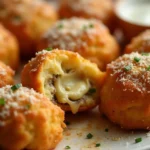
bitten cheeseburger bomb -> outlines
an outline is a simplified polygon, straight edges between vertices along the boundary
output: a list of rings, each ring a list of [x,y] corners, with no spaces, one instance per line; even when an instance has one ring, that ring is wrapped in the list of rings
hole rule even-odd
[[[130,54],[126,54],[111,63],[107,66],[106,75],[105,81],[101,91],[101,100],[100,109],[110,120],[124,128],[129,129],[150,129],[150,94],[150,54],[148,53],[138,54],[140,53],[132,53]]]

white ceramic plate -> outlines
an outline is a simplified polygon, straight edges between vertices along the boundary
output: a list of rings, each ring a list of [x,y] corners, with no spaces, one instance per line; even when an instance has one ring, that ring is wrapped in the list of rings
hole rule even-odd
[[[150,150],[150,134],[146,131],[127,131],[120,128],[120,127],[113,124],[106,118],[99,113],[98,109],[94,109],[96,110],[89,112],[80,113],[76,115],[71,114],[67,114],[66,116],[66,120],[71,124],[67,126],[67,127],[64,133],[64,137],[62,141],[60,143],[55,150],[65,150],[65,146],[70,146],[70,150]],[[94,136],[90,139],[87,139],[86,137],[88,133],[90,133]],[[138,143],[134,143],[136,138],[142,138],[142,141]],[[99,147],[95,147],[96,143],[97,144],[99,143],[102,145]],[[108,129],[108,132],[105,131],[105,129]]]

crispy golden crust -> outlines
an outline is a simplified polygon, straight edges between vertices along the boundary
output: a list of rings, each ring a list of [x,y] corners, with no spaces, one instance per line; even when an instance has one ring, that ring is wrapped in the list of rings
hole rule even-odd
[[[14,78],[13,80],[14,75],[14,71],[8,66],[7,66],[2,62],[0,60],[0,87],[2,87],[6,85],[10,85],[14,84]]]
[[[128,129],[148,129],[149,131],[150,125],[150,110],[149,112],[150,104],[149,98],[150,96],[150,55],[142,55],[138,53],[130,53],[132,54],[128,54],[124,55],[113,62],[107,66],[106,77],[101,93],[101,99],[100,110],[112,121],[117,124],[121,125],[121,127]]]
[[[18,39],[20,45],[21,53],[24,57],[28,57],[32,56],[35,52],[35,49],[37,40],[40,36],[42,34],[57,20],[57,15],[56,11],[51,5],[39,0],[1,0],[0,3],[0,20],[10,31],[14,33],[14,34]]]
[[[8,65],[14,69],[17,69],[19,64],[19,52],[18,43],[15,37],[0,24],[0,60],[4,62],[7,66]]]
[[[45,50],[38,53],[36,57],[29,62],[24,68],[21,75],[22,84],[25,86],[34,88],[37,92],[44,93],[48,97],[55,103],[59,105],[63,109],[66,111],[73,111],[71,112],[76,113],[79,111],[87,110],[96,106],[99,100],[99,93],[100,87],[103,81],[104,73],[101,72],[95,64],[81,57],[79,54],[68,51],[62,50],[54,50],[50,52]]]
[[[114,10],[113,2],[110,0],[62,0],[60,6],[59,10],[59,14],[61,18],[68,18],[76,16],[76,17],[89,18],[94,18],[100,20],[105,24],[111,28],[112,28],[114,20],[115,20]]]
[[[54,26],[47,31],[40,40],[38,46],[37,50],[41,50],[48,47],[56,48],[60,49],[64,49],[72,51],[77,52],[83,56],[85,58],[91,60],[91,61],[96,63],[100,69],[104,70],[106,69],[106,65],[119,56],[119,47],[116,41],[112,35],[110,34],[108,30],[100,21],[93,19],[87,20],[89,19],[74,18],[70,18],[72,19],[61,20],[54,24]]]
[[[55,148],[58,143],[62,138],[62,132],[65,125],[63,122],[64,120],[64,112],[57,106],[52,103],[44,96],[36,92],[32,89],[24,88],[26,87],[21,87],[15,91],[11,90],[11,86],[5,86],[7,87],[0,88],[0,94],[1,100],[0,98],[1,103],[0,108],[0,142],[1,148],[9,150],[19,150],[23,149],[34,150],[50,150],[54,148]]]
[[[132,39],[131,41],[126,47],[124,52],[126,53],[139,52],[139,53],[146,52],[150,52],[150,30],[147,30],[143,32],[137,36]]]

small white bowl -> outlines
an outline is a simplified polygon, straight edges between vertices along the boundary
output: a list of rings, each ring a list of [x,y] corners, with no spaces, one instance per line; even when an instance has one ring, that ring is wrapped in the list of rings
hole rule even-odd
[[[150,0],[118,0],[115,7],[115,13],[118,19],[119,26],[121,27],[124,33],[126,39],[129,40],[133,37],[137,35],[141,32],[147,29],[150,29]]]

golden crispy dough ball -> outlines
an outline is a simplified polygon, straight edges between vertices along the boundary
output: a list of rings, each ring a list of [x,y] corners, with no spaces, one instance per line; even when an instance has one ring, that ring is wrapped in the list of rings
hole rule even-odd
[[[149,101],[150,95],[150,54],[144,54],[144,55],[137,53],[133,53],[129,54],[126,54],[116,60],[107,66],[106,77],[104,84],[101,91],[101,101],[100,108],[101,110],[110,120],[124,128],[129,129],[150,129],[150,110],[149,112],[150,104],[150,99]]]
[[[125,53],[138,52],[140,53],[145,52],[150,52],[150,30],[147,30],[143,32],[137,36],[132,39],[130,43],[126,46],[125,51]]]
[[[14,84],[14,78],[13,80],[14,75],[14,71],[8,66],[4,64],[4,63],[0,61],[0,87],[2,87],[6,85],[10,85]]]
[[[110,62],[119,56],[119,47],[116,41],[112,35],[110,34],[108,30],[100,21],[91,19],[90,20],[86,19],[76,18],[70,18],[72,19],[68,19],[59,21],[46,32],[43,36],[39,42],[38,49],[39,50],[49,47],[61,49],[71,50],[72,51],[77,52],[83,56],[85,58],[91,60],[91,61],[96,63],[100,69],[105,70],[106,66],[106,64]]]
[[[114,26],[113,25],[114,17],[113,3],[112,0],[62,0],[60,6],[59,10],[59,14],[61,18],[69,18],[75,16],[85,18],[94,18],[100,20],[105,24],[110,27]]]
[[[43,34],[57,19],[57,15],[55,9],[49,4],[43,1],[37,0],[0,0],[0,20],[9,30],[15,34],[19,41],[22,56],[27,57],[28,57],[32,56],[35,52],[35,47],[37,40],[41,34]]]
[[[4,62],[5,64],[10,66],[11,68],[16,69],[18,68],[19,62],[19,50],[17,41],[15,37],[0,24],[0,61]]]
[[[54,50],[50,52],[45,50],[38,53],[35,58],[30,61],[24,68],[22,72],[22,85],[33,88],[37,91],[45,95],[52,101],[61,107],[64,111],[73,111],[71,112],[76,113],[79,111],[87,110],[96,106],[98,102],[99,98],[99,89],[101,84],[103,80],[104,73],[103,73],[98,69],[97,65],[83,58],[78,54],[73,52],[62,50]]]
[[[63,122],[64,118],[64,112],[57,106],[52,103],[43,95],[36,92],[32,89],[30,89],[23,87],[19,87],[22,85],[18,84],[13,86],[6,86],[0,89],[0,145],[2,149],[13,150],[20,150],[24,149],[31,150],[49,150],[54,149],[62,137],[62,131],[65,126]]]

